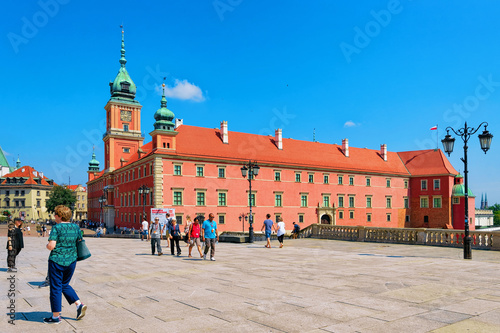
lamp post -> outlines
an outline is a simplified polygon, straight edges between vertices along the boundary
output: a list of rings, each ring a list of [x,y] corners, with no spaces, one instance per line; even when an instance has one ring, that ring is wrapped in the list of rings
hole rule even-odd
[[[146,185],[141,185],[138,190],[139,194],[141,194],[143,199],[143,219],[146,220],[145,208],[146,200],[146,195],[149,194],[150,190]]]
[[[239,220],[239,221],[243,221],[242,229],[244,233],[245,229],[244,225],[245,221],[248,221],[248,215],[244,213],[241,213],[239,217],[238,216]]]
[[[252,182],[253,177],[258,175],[260,168],[257,164],[258,163],[249,161],[248,163],[244,165],[241,169],[242,175],[245,179],[246,178],[248,173],[249,189],[249,197],[248,195],[250,209],[249,216],[249,243],[253,243],[253,226],[252,203],[252,192],[251,188]]]
[[[483,122],[475,129],[467,126],[467,121],[464,127],[456,130],[451,127],[446,127],[447,134],[443,140],[441,140],[443,144],[444,150],[449,156],[453,150],[455,139],[449,133],[450,130],[458,136],[461,137],[464,143],[464,157],[461,159],[464,164],[464,181],[465,219],[464,232],[465,230],[464,245],[464,259],[472,259],[471,246],[472,240],[469,234],[469,222],[468,199],[468,167],[467,152],[468,148],[467,144],[470,137],[478,131],[480,127],[484,124],[484,129],[483,133],[478,135],[481,148],[486,154],[490,147],[493,135],[487,131],[488,122]]]
[[[99,199],[100,206],[101,210],[101,214],[100,223],[103,223],[103,206],[106,202],[107,201],[106,197],[106,193],[104,191],[103,195],[100,196]]]

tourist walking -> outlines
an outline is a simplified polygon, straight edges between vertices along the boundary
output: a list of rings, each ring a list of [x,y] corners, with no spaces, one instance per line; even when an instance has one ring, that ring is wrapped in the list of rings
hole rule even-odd
[[[265,228],[265,235],[267,242],[265,246],[265,247],[270,248],[271,248],[271,244],[270,239],[273,227],[273,222],[270,218],[271,216],[270,214],[266,214],[266,220],[264,220],[263,225],[261,229],[261,231],[264,231]]]
[[[179,225],[177,224],[175,219],[172,219],[169,229],[169,237],[170,241],[171,255],[174,255],[174,243],[177,250],[177,256],[181,256],[181,249],[179,243],[181,236]]]
[[[49,324],[59,324],[61,321],[60,313],[62,308],[62,295],[64,295],[68,303],[76,305],[77,312],[76,319],[84,318],[87,306],[82,303],[74,290],[69,284],[76,268],[77,256],[77,244],[82,238],[79,226],[69,222],[73,212],[66,206],[60,205],[55,207],[54,212],[54,216],[56,223],[52,228],[46,248],[51,251],[48,262],[48,267],[50,282],[50,300],[52,317],[44,318],[43,322]]]
[[[278,222],[276,226],[276,231],[278,240],[280,244],[279,248],[280,247],[281,248],[284,246],[283,241],[284,236],[286,231],[285,230],[285,224],[282,217],[278,217]]]
[[[292,238],[295,239],[297,238],[300,231],[300,226],[294,222],[293,223],[293,229],[291,233],[292,233]]]
[[[155,253],[155,248],[157,249],[158,255],[159,256],[163,255],[161,245],[161,226],[159,223],[159,219],[157,216],[154,221],[155,222],[151,224],[149,231],[148,239],[152,240],[151,241],[151,247],[152,255],[156,254]]]
[[[193,248],[195,244],[196,245],[201,258],[203,258],[203,255],[201,249],[200,234],[201,236],[201,226],[199,222],[200,218],[196,216],[193,223],[191,224],[187,234],[188,235],[189,253],[189,257],[192,257],[191,253]]]
[[[165,238],[168,240],[169,238],[169,233],[170,227],[172,223],[173,218],[172,217],[171,218],[169,213],[166,213],[166,222],[164,226],[163,225],[162,235],[165,235]],[[167,242],[167,247],[168,245],[168,241]]]
[[[184,235],[184,240],[187,244],[187,247],[189,247],[189,232],[190,228],[193,223],[193,222],[191,219],[190,215],[187,215],[186,218],[186,224],[184,228],[184,232],[185,236]]]
[[[205,259],[210,247],[210,260],[215,262],[215,246],[216,240],[218,243],[219,237],[217,229],[217,224],[214,220],[214,215],[210,212],[208,220],[204,221],[202,226],[201,233],[202,241],[206,242],[205,243],[205,247],[204,254],[203,258]]]
[[[141,234],[141,240],[142,242],[145,238],[147,241],[148,237],[148,228],[149,224],[147,220],[146,219],[146,215],[144,215],[143,220],[141,224],[142,225]]]
[[[20,252],[23,247],[24,249],[23,234],[21,227],[23,222],[20,218],[16,218],[13,223],[11,220],[8,225],[8,239],[6,248],[7,250],[7,258],[8,270],[6,271],[13,272],[17,272],[17,269],[15,265],[16,257]]]

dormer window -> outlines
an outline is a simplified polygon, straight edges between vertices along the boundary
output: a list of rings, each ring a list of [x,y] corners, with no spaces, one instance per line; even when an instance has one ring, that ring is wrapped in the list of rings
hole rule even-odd
[[[130,92],[130,84],[131,83],[123,81],[125,82],[121,82],[121,88],[122,92],[126,92],[126,93]]]

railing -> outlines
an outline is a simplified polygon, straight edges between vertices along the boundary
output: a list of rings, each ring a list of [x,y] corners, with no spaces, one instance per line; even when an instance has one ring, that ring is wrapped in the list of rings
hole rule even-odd
[[[299,234],[299,238],[304,238],[309,237],[313,238],[343,240],[367,242],[393,243],[404,244],[457,247],[463,247],[464,232],[461,230],[445,229],[405,228],[387,228],[373,227],[312,224],[302,230]],[[472,248],[477,249],[500,250],[500,231],[471,231],[470,234],[472,238]]]

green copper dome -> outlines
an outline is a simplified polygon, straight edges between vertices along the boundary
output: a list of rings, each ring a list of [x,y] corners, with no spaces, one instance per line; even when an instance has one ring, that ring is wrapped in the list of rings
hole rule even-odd
[[[125,99],[134,100],[137,88],[136,87],[125,67],[127,61],[125,57],[124,38],[124,34],[122,30],[121,56],[120,61],[121,66],[117,75],[114,81],[110,83],[110,91],[112,98]]]
[[[173,131],[175,126],[173,122],[175,117],[174,113],[167,108],[167,101],[163,92],[161,102],[161,106],[154,115],[155,121],[154,126],[155,130],[164,130]],[[163,84],[163,88],[166,86]]]
[[[457,184],[453,186],[452,191],[452,196],[457,197],[464,197],[465,192],[465,188],[464,184]],[[468,197],[474,197],[473,193],[472,192],[469,187],[468,192]]]
[[[99,171],[99,165],[100,163],[96,160],[96,156],[94,152],[93,152],[91,161],[89,163],[89,171]]]

